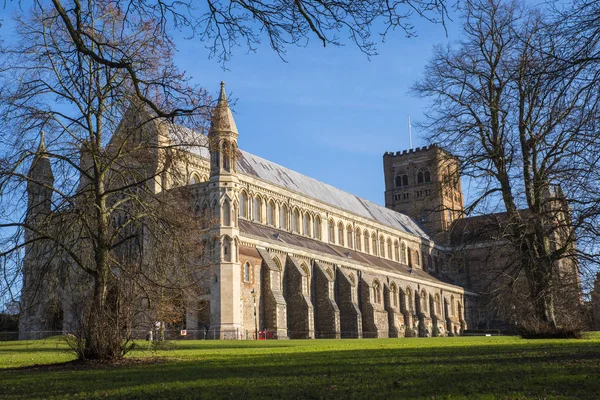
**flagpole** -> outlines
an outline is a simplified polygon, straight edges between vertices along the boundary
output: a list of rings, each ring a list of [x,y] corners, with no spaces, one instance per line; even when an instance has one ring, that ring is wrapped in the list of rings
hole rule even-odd
[[[410,114],[408,117],[408,123],[409,141],[409,147],[412,151],[413,148],[412,139],[412,128],[410,118]]]

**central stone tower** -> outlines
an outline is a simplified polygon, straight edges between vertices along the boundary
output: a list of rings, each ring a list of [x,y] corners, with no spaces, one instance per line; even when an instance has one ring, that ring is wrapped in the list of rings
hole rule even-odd
[[[460,178],[460,166],[458,160],[446,151],[435,145],[418,148],[394,153],[386,152],[383,157],[385,184],[385,203],[386,207],[405,214],[417,221],[436,241],[444,242],[448,240],[448,232],[456,219],[460,218],[464,211],[464,206]]]

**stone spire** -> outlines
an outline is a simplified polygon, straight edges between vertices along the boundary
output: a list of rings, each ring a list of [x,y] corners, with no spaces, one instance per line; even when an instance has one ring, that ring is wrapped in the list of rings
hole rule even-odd
[[[40,141],[33,161],[30,168],[28,176],[33,180],[39,183],[50,184],[50,185],[54,182],[54,178],[52,170],[45,143],[45,136],[44,131],[41,131],[40,136]]]
[[[228,134],[234,136],[238,136],[238,131],[230,108],[228,102],[225,89],[225,82],[221,82],[221,87],[217,105],[213,113],[210,130],[209,131],[209,136],[217,134]]]

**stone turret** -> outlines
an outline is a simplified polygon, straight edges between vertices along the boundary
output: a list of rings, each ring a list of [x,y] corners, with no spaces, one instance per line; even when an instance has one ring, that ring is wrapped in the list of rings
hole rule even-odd
[[[242,331],[241,308],[241,267],[239,261],[239,239],[238,216],[239,183],[236,166],[238,147],[237,148],[238,131],[229,106],[225,91],[225,84],[221,81],[221,89],[217,105],[213,113],[210,130],[208,135],[211,164],[211,176],[208,184],[210,204],[213,211],[216,222],[210,233],[213,238],[218,238],[219,251],[215,251],[214,277],[211,288],[211,312],[210,319],[211,330],[218,331],[221,338],[239,338]]]
[[[593,322],[593,329],[600,332],[600,273],[597,273],[591,298],[592,302]]]
[[[237,169],[236,162],[238,145],[237,147],[238,131],[231,110],[229,106],[225,90],[225,83],[221,81],[221,88],[218,102],[213,114],[208,136],[209,140],[209,148],[211,156],[211,178],[219,176],[235,174]]]
[[[45,142],[44,132],[42,131],[40,137],[40,142],[36,153],[28,174],[28,183],[27,187],[28,199],[28,203],[27,220],[30,224],[45,218],[50,214],[51,210],[52,189],[54,182],[54,177],[51,166],[50,160],[47,153]],[[25,235],[31,235],[31,231]]]
[[[44,132],[40,136],[40,142],[29,171],[27,188],[28,206],[25,222],[27,226],[25,230],[25,256],[23,262],[23,285],[21,295],[21,313],[19,325],[19,339],[32,339],[41,337],[42,332],[54,330],[60,321],[55,321],[57,316],[48,306],[49,299],[52,297],[49,291],[48,279],[40,280],[41,276],[49,275],[51,245],[48,241],[39,239],[40,232],[48,231],[50,224],[54,177],[45,143]]]

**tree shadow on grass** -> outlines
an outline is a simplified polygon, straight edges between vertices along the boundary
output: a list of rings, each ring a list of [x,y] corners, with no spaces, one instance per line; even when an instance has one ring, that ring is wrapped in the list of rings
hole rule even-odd
[[[567,396],[581,398],[597,398],[600,388],[600,343],[581,343],[575,346],[537,345],[524,345],[498,346],[484,346],[363,349],[336,351],[327,351],[273,352],[273,348],[265,348],[265,353],[249,353],[241,351],[239,355],[210,355],[205,359],[172,360],[155,364],[126,365],[114,368],[4,371],[0,371],[0,387],[7,398],[17,398],[25,392],[31,398],[63,397],[84,393],[88,397],[110,396],[116,398],[189,398],[206,397],[229,398],[340,398],[479,397],[485,396],[506,398]]]

